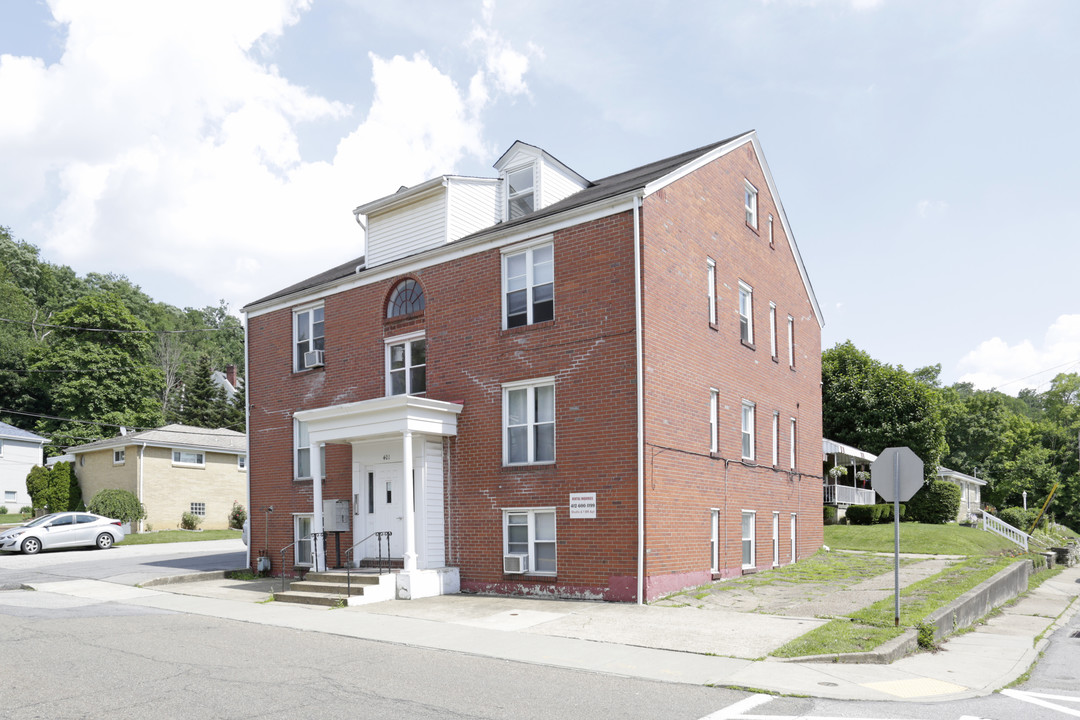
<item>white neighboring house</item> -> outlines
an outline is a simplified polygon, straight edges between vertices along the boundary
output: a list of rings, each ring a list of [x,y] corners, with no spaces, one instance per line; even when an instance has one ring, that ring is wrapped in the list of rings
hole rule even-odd
[[[21,508],[32,504],[26,486],[26,478],[32,468],[43,464],[43,444],[48,440],[31,432],[0,422],[0,504],[8,507],[9,512],[18,512]]]
[[[938,466],[938,478],[961,487],[961,498],[956,521],[961,522],[967,521],[973,513],[981,510],[981,488],[988,483],[984,480],[953,470]]]

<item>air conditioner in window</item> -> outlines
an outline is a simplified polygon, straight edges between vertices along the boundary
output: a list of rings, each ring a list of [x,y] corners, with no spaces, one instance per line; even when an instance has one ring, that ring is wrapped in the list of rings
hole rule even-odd
[[[320,367],[324,365],[324,350],[312,350],[304,353],[304,364],[305,368]]]
[[[520,574],[529,572],[529,558],[528,554],[506,554],[503,560],[505,574]]]

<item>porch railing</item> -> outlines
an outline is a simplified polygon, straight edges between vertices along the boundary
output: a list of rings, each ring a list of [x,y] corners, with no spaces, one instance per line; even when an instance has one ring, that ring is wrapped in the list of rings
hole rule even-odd
[[[281,576],[282,582],[282,592],[285,592],[285,552],[299,543],[308,540],[312,540],[312,553],[313,567],[318,568],[319,566],[318,560],[319,548],[319,544],[317,540],[319,536],[323,536],[327,533],[311,533],[283,547],[280,552],[281,556],[281,566],[282,572]]]
[[[871,489],[862,489],[849,486],[826,484],[824,488],[824,504],[831,505],[841,504],[848,505],[873,505],[875,500],[875,491]]]
[[[989,513],[984,511],[982,514],[983,521],[982,526],[984,531],[992,532],[1013,542],[1027,551],[1029,541],[1031,536]]]
[[[383,566],[382,541],[384,536],[386,539],[387,550],[386,563],[386,571],[389,573],[391,569],[390,564],[390,543],[391,531],[377,531],[370,534],[347,549],[345,553],[346,559],[347,591],[347,597],[351,597],[351,565],[349,561],[349,557],[356,547],[373,537],[377,537],[378,551],[377,568],[380,575],[383,574]]]

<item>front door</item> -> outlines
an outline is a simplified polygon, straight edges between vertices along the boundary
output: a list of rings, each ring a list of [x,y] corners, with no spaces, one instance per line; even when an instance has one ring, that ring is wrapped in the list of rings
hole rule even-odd
[[[399,463],[388,463],[368,467],[369,509],[373,510],[371,532],[380,531],[391,531],[389,557],[402,558],[404,551],[404,531],[402,495],[402,481],[403,465]],[[366,557],[378,557],[379,544],[376,538],[372,538],[367,542]],[[384,538],[382,546],[385,558],[387,544]]]

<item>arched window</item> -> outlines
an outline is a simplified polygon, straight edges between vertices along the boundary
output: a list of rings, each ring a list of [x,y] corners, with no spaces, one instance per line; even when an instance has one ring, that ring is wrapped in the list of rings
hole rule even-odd
[[[387,306],[387,318],[392,318],[423,310],[426,306],[422,286],[415,279],[407,278],[399,283],[392,291]]]

